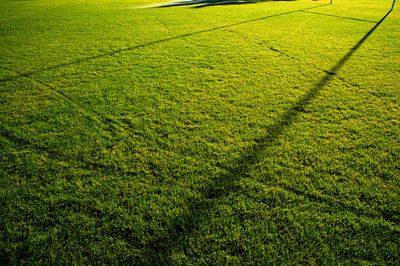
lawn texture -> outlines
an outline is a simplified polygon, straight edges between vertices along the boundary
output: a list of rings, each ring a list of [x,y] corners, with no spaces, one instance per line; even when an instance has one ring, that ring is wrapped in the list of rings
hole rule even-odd
[[[369,264],[400,264],[400,17],[398,6],[388,14],[392,3],[385,0],[321,1],[279,1],[206,3],[159,8],[138,8],[153,5],[155,1],[99,0],[42,0],[26,1],[0,0],[0,264],[7,264]]]

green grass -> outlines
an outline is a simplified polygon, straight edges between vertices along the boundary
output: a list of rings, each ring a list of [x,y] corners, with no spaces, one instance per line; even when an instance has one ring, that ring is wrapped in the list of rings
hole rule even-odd
[[[158,1],[98,0],[47,0],[25,1],[0,0],[0,211],[0,264],[240,264],[400,264],[400,18],[398,6],[381,22],[391,7],[391,0],[334,0],[333,6],[326,1],[270,1],[237,5],[185,6],[162,8],[134,8],[153,4]]]

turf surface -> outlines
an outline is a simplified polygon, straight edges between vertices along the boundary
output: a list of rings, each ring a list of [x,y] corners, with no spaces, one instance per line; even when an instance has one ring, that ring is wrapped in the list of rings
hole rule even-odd
[[[24,1],[0,0],[0,204],[0,262],[14,264],[119,264],[123,263],[146,264],[246,264],[400,263],[400,45],[400,18],[397,6],[389,15],[391,0],[335,0],[331,6],[327,1],[269,1],[253,3],[216,2],[160,8],[136,8],[152,5],[154,1],[100,0],[46,0]]]

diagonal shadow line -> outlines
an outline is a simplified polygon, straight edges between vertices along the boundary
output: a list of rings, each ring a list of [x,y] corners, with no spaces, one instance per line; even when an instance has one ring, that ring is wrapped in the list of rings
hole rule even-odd
[[[269,1],[267,0],[186,0],[184,1],[179,1],[162,4],[154,6],[152,7],[159,8],[176,7],[183,6],[187,6],[202,5],[200,6],[227,4],[246,4],[255,3],[263,1]]]
[[[334,17],[339,18],[353,20],[357,21],[364,22],[374,23],[375,24],[379,22],[367,20],[355,18],[342,16],[335,15],[322,13],[309,11],[303,10],[299,11],[301,12],[313,14],[317,14],[318,15]]]
[[[248,148],[248,150],[236,163],[237,167],[233,168],[224,168],[230,171],[228,172],[246,174],[250,170],[250,166],[259,162],[263,151],[270,146],[273,145],[276,139],[283,134],[285,128],[286,128],[293,124],[299,115],[299,114],[303,112],[305,107],[309,105],[314,98],[316,98],[322,88],[328,84],[341,68],[349,59],[353,54],[357,50],[385,19],[391,12],[390,10],[376,25],[359,40],[357,44],[353,47],[328,71],[326,71],[326,75],[291,107],[278,118],[275,123],[266,128],[267,134],[266,136],[255,140],[256,144]],[[209,189],[217,195],[221,193],[213,189]]]
[[[179,1],[166,3],[153,6],[149,7],[158,8],[176,7],[183,6],[194,6],[191,8],[200,8],[209,6],[224,5],[234,5],[251,4],[255,4],[260,2],[275,1],[296,1],[294,0],[187,0],[183,1]]]
[[[212,180],[210,184],[200,190],[202,197],[189,200],[186,213],[178,217],[173,218],[169,226],[164,234],[156,235],[153,240],[148,243],[147,250],[149,258],[156,261],[169,256],[172,250],[179,245],[184,245],[191,234],[197,230],[201,222],[209,218],[209,213],[218,203],[218,199],[228,195],[239,191],[240,187],[236,183],[242,178],[249,175],[250,170],[257,164],[261,162],[263,153],[283,134],[285,129],[291,126],[296,120],[300,113],[317,97],[319,93],[333,78],[342,67],[384,20],[391,13],[391,9],[379,22],[358,41],[356,45],[349,50],[329,71],[326,71],[326,75],[291,107],[278,118],[275,123],[266,128],[267,134],[265,137],[257,139],[255,144],[249,147],[239,159],[229,163],[236,165],[232,167],[218,166],[225,169],[225,173]],[[308,199],[323,202],[328,202],[325,198],[292,188],[285,185],[281,185],[282,188],[295,194],[303,196]],[[371,214],[335,200],[336,205],[343,209],[351,211],[361,216],[371,217]],[[393,213],[382,211],[381,214],[385,219],[394,223],[398,223],[398,213]]]
[[[195,5],[190,8],[194,9],[203,8],[207,7],[220,6],[237,5],[254,4],[261,2],[270,1],[268,0],[257,1],[251,0],[249,1],[224,1],[212,3],[207,3]],[[291,0],[284,0],[287,1],[293,1]]]
[[[108,56],[113,56],[121,53],[126,52],[145,47],[151,46],[157,44],[179,39],[188,37],[200,34],[219,30],[245,24],[268,19],[307,10],[318,8],[329,5],[331,4],[326,4],[303,9],[290,11],[258,18],[217,27],[209,29],[197,31],[159,40],[153,41],[143,44],[133,46],[117,50],[110,52],[97,55],[89,57],[78,59],[74,61],[67,62],[32,71],[30,71],[9,77],[4,78],[0,79],[0,82],[5,82],[14,80],[23,77],[29,77],[36,74],[40,74],[46,71],[57,69],[63,67],[79,64],[83,62],[89,61]]]

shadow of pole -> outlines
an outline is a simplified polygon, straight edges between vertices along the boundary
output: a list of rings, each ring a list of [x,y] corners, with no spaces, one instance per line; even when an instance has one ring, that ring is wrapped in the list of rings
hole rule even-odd
[[[262,139],[256,140],[257,144],[249,148],[249,152],[238,164],[247,164],[248,161],[255,163],[258,159],[260,151],[271,145],[283,132],[284,129],[289,126],[295,121],[297,117],[312,100],[317,96],[319,92],[337,73],[340,69],[353,54],[359,48],[384,20],[391,12],[391,9],[376,25],[359,40],[357,44],[353,47],[328,71],[326,71],[326,75],[310,90],[303,96],[289,109],[278,118],[276,122],[267,128],[268,135]]]
[[[378,23],[377,21],[373,21],[361,19],[349,17],[334,15],[330,14],[326,14],[317,12],[307,11],[300,11],[303,12],[313,14],[324,16],[328,16],[333,17],[345,19],[357,21],[364,22],[374,23],[374,24]]]
[[[192,8],[198,8],[210,6],[223,5],[234,5],[249,4],[253,4],[261,2],[274,1],[297,1],[295,0],[187,0],[183,1],[178,1],[172,2],[151,6],[149,7],[156,8],[176,7],[183,6],[195,6]]]
[[[256,140],[256,144],[249,147],[242,157],[235,162],[229,163],[237,165],[234,167],[221,167],[225,169],[225,173],[212,181],[210,185],[201,190],[202,194],[201,199],[193,199],[188,204],[187,212],[184,215],[172,220],[167,233],[155,238],[155,241],[151,242],[148,247],[150,260],[161,261],[170,255],[174,247],[181,245],[185,248],[185,244],[190,235],[197,230],[201,223],[203,221],[209,217],[210,210],[217,206],[219,198],[226,196],[230,193],[235,193],[238,189],[237,181],[249,174],[249,171],[253,165],[260,162],[263,152],[269,147],[281,136],[285,129],[293,124],[301,112],[316,98],[319,93],[333,78],[341,68],[385,19],[390,14],[391,9],[376,25],[359,40],[356,45],[349,50],[326,74],[316,85],[303,96],[289,109],[280,116],[271,126],[267,127],[267,136]],[[285,187],[281,187],[298,195],[302,195],[317,201],[326,202],[326,199],[304,193],[293,188]],[[368,214],[363,213],[353,207],[345,205],[339,202],[334,202],[342,207],[359,214],[368,216]],[[396,221],[388,213],[388,220]]]
[[[226,25],[184,34],[168,38],[153,41],[138,45],[132,46],[126,48],[115,50],[110,52],[84,58],[78,59],[74,61],[67,62],[56,65],[51,66],[37,70],[20,73],[13,76],[0,79],[0,82],[6,82],[14,80],[23,77],[30,77],[33,75],[60,68],[79,64],[84,62],[93,60],[101,58],[108,56],[113,56],[125,52],[127,52],[146,47],[170,41],[184,38],[200,34],[219,30],[232,27],[249,23],[259,21],[290,14],[298,12],[323,7],[331,4],[325,4],[308,8],[297,10],[290,11],[258,18],[249,20]]]

